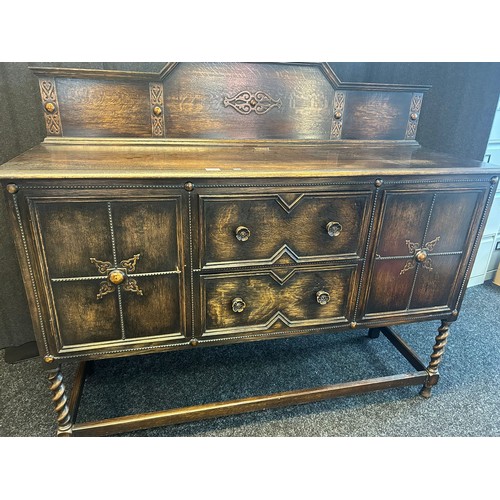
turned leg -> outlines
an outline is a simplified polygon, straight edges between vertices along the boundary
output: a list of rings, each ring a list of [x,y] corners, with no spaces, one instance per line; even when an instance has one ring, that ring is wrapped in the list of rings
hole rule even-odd
[[[60,367],[58,366],[53,369],[47,370],[49,382],[50,382],[50,389],[52,393],[52,399],[54,403],[58,426],[57,433],[58,436],[71,436],[72,424],[71,417],[69,409],[67,396]]]
[[[435,340],[435,344],[433,347],[433,352],[431,355],[431,360],[427,368],[428,373],[428,377],[423,387],[420,392],[420,395],[425,398],[429,398],[431,395],[431,388],[437,384],[439,377],[438,366],[443,355],[449,333],[449,322],[442,320],[441,325],[438,329],[438,334]]]
[[[368,337],[372,339],[375,339],[379,337],[380,335],[380,328],[370,328],[368,332]]]

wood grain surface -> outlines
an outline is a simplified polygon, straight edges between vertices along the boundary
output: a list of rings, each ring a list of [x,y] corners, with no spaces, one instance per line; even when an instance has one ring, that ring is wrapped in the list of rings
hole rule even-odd
[[[202,301],[202,308],[205,312],[203,333],[207,334],[238,333],[282,329],[289,327],[309,326],[340,323],[347,323],[349,298],[353,274],[358,267],[352,265],[330,269],[291,269],[281,270],[277,276],[274,270],[249,272],[240,274],[206,275],[201,277]],[[246,305],[242,312],[234,312],[231,306],[233,298],[242,298]],[[321,291],[327,292],[331,298],[325,306],[318,303],[316,294]]]
[[[152,137],[149,100],[149,84],[144,82],[120,82],[93,80],[77,80],[69,78],[56,79],[57,92],[64,135],[78,137]]]
[[[299,191],[269,195],[202,196],[201,219],[203,266],[231,267],[236,265],[269,264],[280,261],[280,256],[286,256],[290,260],[296,262],[308,262],[360,256],[368,227],[363,221],[367,221],[366,214],[371,192],[324,193],[304,192]],[[248,240],[239,242],[236,231],[239,226],[247,227],[250,232]],[[331,222],[338,223],[341,228],[338,236],[329,236],[326,226]]]
[[[7,182],[17,179],[108,179],[112,178],[133,179],[211,179],[215,181],[222,179],[269,178],[288,178],[307,177],[311,180],[325,177],[360,176],[369,176],[374,179],[380,176],[403,175],[407,176],[464,174],[496,176],[500,174],[500,169],[480,162],[429,151],[419,147],[390,146],[380,147],[354,143],[342,146],[322,145],[314,147],[305,145],[274,145],[191,146],[171,145],[161,147],[157,145],[145,146],[136,145],[122,146],[101,144],[103,145],[70,145],[42,144],[8,162],[0,167],[0,180]]]

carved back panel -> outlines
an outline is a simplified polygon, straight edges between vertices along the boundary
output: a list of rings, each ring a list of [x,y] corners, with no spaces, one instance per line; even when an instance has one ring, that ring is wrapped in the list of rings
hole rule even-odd
[[[326,63],[207,63],[168,63],[160,73],[151,73],[43,68],[34,68],[39,79],[48,136],[66,138],[120,138],[170,140],[281,140],[308,141],[379,140],[414,141],[425,86],[342,83]]]

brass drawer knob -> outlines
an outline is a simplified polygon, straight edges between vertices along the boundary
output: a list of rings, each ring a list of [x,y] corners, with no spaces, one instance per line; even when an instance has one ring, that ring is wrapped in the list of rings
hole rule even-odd
[[[232,310],[237,313],[242,313],[246,306],[245,302],[241,298],[237,297],[232,300]]]
[[[316,292],[316,296],[317,302],[321,305],[325,305],[330,301],[330,297],[329,293],[323,290]]]
[[[423,262],[427,259],[428,255],[428,254],[427,250],[423,249],[419,250],[415,253],[415,259],[419,262]]]
[[[246,241],[249,239],[250,235],[250,231],[247,227],[243,226],[239,226],[236,230],[236,238],[240,241]]]
[[[339,236],[342,230],[342,225],[338,222],[336,222],[332,221],[327,224],[326,227],[327,232],[330,237],[335,237]]]
[[[115,270],[110,271],[108,275],[108,278],[110,282],[116,285],[122,284],[126,277],[126,273],[118,269],[113,269]]]

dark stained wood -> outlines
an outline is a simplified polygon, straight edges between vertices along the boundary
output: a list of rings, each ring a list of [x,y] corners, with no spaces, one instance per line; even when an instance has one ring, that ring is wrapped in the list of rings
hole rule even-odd
[[[201,288],[204,325],[202,332],[209,335],[243,333],[251,331],[286,329],[288,327],[316,326],[339,323],[347,323],[349,298],[349,292],[357,265],[330,269],[306,269],[284,268],[267,271],[255,271],[238,274],[201,275]],[[234,312],[231,306],[233,299],[240,297],[246,305],[242,312]],[[329,302],[323,305],[318,302],[316,294],[321,291],[329,293]]]
[[[69,412],[71,417],[71,422],[73,425],[76,421],[81,398],[82,395],[88,368],[88,364],[85,360],[79,363],[73,382],[68,403]]]
[[[162,336],[172,334],[185,335],[185,324],[182,302],[183,295],[181,278],[179,274],[165,276],[136,278],[143,292],[143,296],[132,295],[123,293],[123,312],[125,320],[125,338],[148,337],[152,341],[151,337]]]
[[[143,273],[163,271],[173,271],[182,267],[179,238],[182,234],[182,230],[179,226],[180,209],[179,204],[179,196],[164,195],[158,200],[145,200],[141,199],[113,202],[112,206],[114,214],[114,228],[116,244],[119,255],[119,260],[129,258],[136,254],[140,254],[136,272]]]
[[[363,244],[366,239],[370,192],[324,193],[300,191],[269,195],[257,195],[209,196],[201,198],[201,218],[203,267],[226,267],[262,264],[270,264],[284,260],[288,262],[306,262],[360,257],[364,249]],[[246,227],[251,232],[246,240],[238,240],[237,229],[241,226]],[[329,223],[338,223],[338,235],[329,236],[327,227]]]
[[[69,145],[42,144],[6,163],[0,169],[0,179],[7,183],[15,179],[89,179],[93,180],[100,179],[182,179],[182,184],[187,180],[202,179],[204,183],[221,183],[225,179],[231,179],[233,183],[240,179],[290,179],[305,178],[303,182],[333,181],[340,177],[366,176],[372,178],[396,175],[412,176],[433,175],[443,176],[453,174],[491,177],[498,175],[498,171],[482,163],[477,161],[457,158],[412,147],[378,147],[368,144],[344,146],[326,145],[314,147],[305,145],[289,146],[285,145],[221,146],[170,146],[108,145],[104,142],[100,145]]]
[[[344,112],[344,98],[340,108],[334,100],[335,90],[352,97],[355,113],[349,118],[350,138],[362,139],[373,137],[373,128],[367,127],[362,108],[354,103],[358,97],[373,96],[379,104],[370,114],[368,120],[384,129],[383,139],[402,139],[400,117],[394,110],[403,108],[403,120],[408,119],[409,101],[414,91],[426,91],[426,87],[419,88],[397,85],[342,83],[327,64],[301,63],[288,64],[272,63],[168,63],[160,73],[150,73],[54,68],[34,68],[41,82],[41,95],[49,112],[45,112],[48,136],[81,137],[151,137],[150,115],[152,104],[149,98],[148,83],[157,82],[163,86],[164,103],[157,112],[165,119],[166,138],[229,139],[272,139],[339,140],[343,135],[331,133],[335,125],[334,111]],[[57,99],[51,99],[53,91],[43,92],[46,82],[55,83]],[[152,136],[165,136],[163,132]]]
[[[458,287],[464,281],[460,279],[469,256],[470,233],[477,233],[479,221],[477,215],[482,209],[488,186],[480,190],[474,187],[469,188],[464,185],[460,190],[445,186],[439,189],[431,188],[413,190],[388,188],[383,198],[379,235],[373,267],[373,274],[365,314],[370,317],[377,313],[404,311],[412,315],[418,310],[440,306],[447,306],[453,311]],[[416,259],[417,249],[427,249],[427,258],[419,264]]]
[[[403,311],[406,309],[410,295],[415,273],[415,269],[409,271],[403,275],[399,273],[408,259],[388,260],[377,260],[373,265],[373,279],[371,283],[370,294],[367,304],[365,314],[371,314],[392,311]]]
[[[165,98],[167,137],[178,138],[281,139],[288,138],[329,140],[333,111],[332,103],[334,90],[319,68],[312,66],[289,66],[268,64],[264,65],[236,63],[187,63],[179,66],[169,77],[166,83]],[[265,92],[271,99],[279,104],[263,114],[258,114],[252,110],[247,114],[243,114],[230,105],[223,104],[244,91],[254,94],[259,91]]]
[[[184,307],[184,284],[181,270],[184,262],[179,195],[156,194],[154,198],[143,192],[128,189],[126,193],[117,191],[107,198],[105,191],[94,193],[85,201],[73,190],[64,192],[64,197],[54,197],[52,191],[36,191],[36,202],[32,204],[37,224],[41,264],[48,269],[46,282],[49,287],[54,320],[50,322],[60,351],[73,346],[91,346],[95,348],[110,342],[142,337],[152,341],[184,337],[186,329]],[[123,267],[122,262],[134,256],[138,257],[133,271],[128,272],[129,278],[136,280],[140,293],[127,293],[126,282],[120,287],[120,294],[112,285],[110,294],[98,299],[102,283],[107,281],[107,273],[101,271],[90,258],[109,263],[109,267]],[[108,350],[116,349],[116,344],[110,344]]]
[[[49,276],[53,278],[94,276],[97,274],[95,265],[91,264],[90,259],[92,257],[102,260],[112,260],[112,247],[108,216],[107,203],[100,201],[82,201],[78,198],[55,198],[49,195],[42,200],[35,202],[33,211],[38,223],[41,237],[43,241],[44,253],[47,264]]]
[[[77,436],[104,436],[132,431],[226,416],[276,408],[290,405],[310,403],[343,396],[359,394],[398,387],[403,387],[422,384],[427,378],[427,371],[382,377],[360,381],[343,383],[317,388],[291,391],[256,397],[252,397],[202,405],[101,420],[96,422],[78,423],[72,427],[72,435]]]
[[[420,269],[415,284],[415,286],[409,309],[415,309],[445,305],[449,305],[453,310],[453,299],[454,285],[460,265],[463,261],[462,255],[452,255],[450,256],[438,256],[432,257],[432,270],[428,271],[424,268]]]
[[[404,140],[412,96],[412,93],[402,93],[355,92],[347,92],[342,131],[342,138],[347,140],[354,139],[377,140]]]
[[[63,79],[56,79],[57,95],[59,103],[63,132],[64,136],[85,137],[151,137],[151,127],[148,83],[136,82],[114,82],[94,80]]]
[[[436,383],[450,321],[456,321],[500,174],[500,168],[486,168],[482,163],[424,150],[414,140],[421,105],[422,87],[342,84],[327,65],[262,63],[188,63],[167,66],[158,74],[64,70],[40,70],[42,106],[51,139],[0,167],[0,180],[8,206],[40,355],[49,371],[62,434],[106,434],[262,409],[393,387],[424,383],[424,397]],[[62,360],[116,357],[366,328],[373,339],[381,330],[418,372],[414,373],[134,416],[72,426],[58,363]],[[427,369],[408,346],[386,326],[433,319],[443,321]],[[85,372],[79,369],[76,386],[82,386]],[[76,413],[79,393],[68,404]]]
[[[449,334],[450,323],[442,319],[441,325],[438,329],[438,335],[436,336],[435,343],[433,347],[433,352],[431,355],[431,359],[427,371],[429,375],[426,380],[420,392],[421,396],[428,399],[431,395],[432,387],[436,385],[439,379],[438,367],[441,361],[447,341],[447,338]]]
[[[467,222],[473,220],[474,213],[481,201],[484,191],[478,190],[452,190],[438,193],[433,207],[433,211],[430,219],[427,233],[428,241],[437,236],[441,237],[435,248],[435,252],[451,252],[463,249],[465,245],[471,229],[471,224]]]
[[[86,344],[95,344],[112,340],[119,341],[121,337],[118,303],[116,294],[111,294],[98,301],[96,297],[99,290],[99,281],[87,281],[85,282],[62,282],[52,283],[52,294],[54,301],[54,315],[56,319],[58,338],[61,347],[67,347],[71,345],[77,345],[81,348]]]

